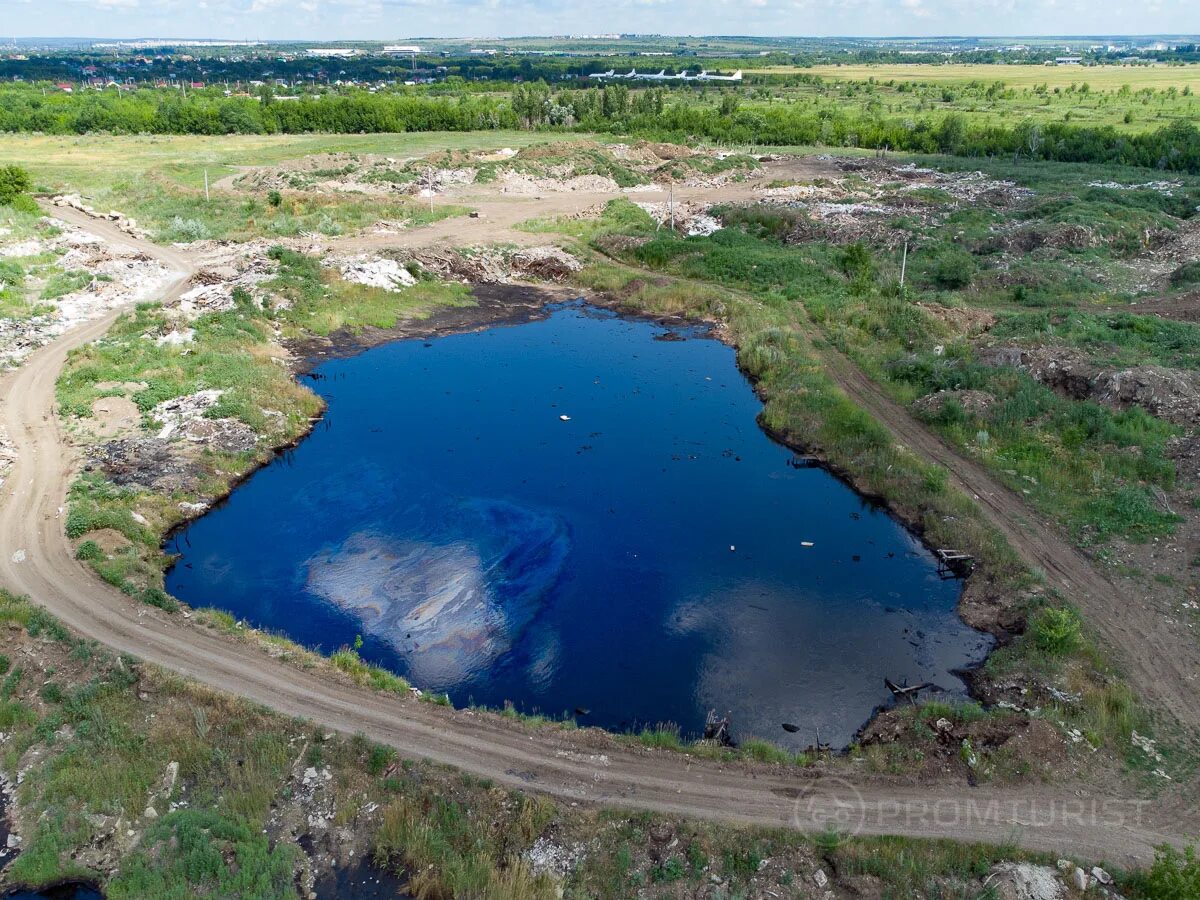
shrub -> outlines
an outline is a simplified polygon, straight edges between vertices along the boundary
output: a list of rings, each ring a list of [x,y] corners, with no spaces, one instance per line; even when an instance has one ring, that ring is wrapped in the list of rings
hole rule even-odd
[[[149,587],[141,592],[140,598],[143,602],[169,612],[173,612],[177,610],[179,606],[178,602],[164,591],[155,587]]]
[[[1154,900],[1190,900],[1200,896],[1200,863],[1194,847],[1188,847],[1181,852],[1168,845],[1162,845],[1156,849],[1155,863],[1141,878],[1140,894]]]
[[[34,198],[26,194],[19,194],[11,199],[7,204],[12,210],[29,215],[37,216],[41,216],[41,210]]]
[[[86,540],[79,545],[76,551],[76,559],[83,561],[92,561],[102,559],[104,555],[103,551],[95,541],[91,540]]]
[[[1061,656],[1073,652],[1080,645],[1080,620],[1078,614],[1070,607],[1045,607],[1036,614],[1032,623],[1032,633],[1036,646],[1042,651],[1055,656]]]
[[[958,290],[969,286],[976,272],[976,265],[974,260],[968,253],[961,251],[951,251],[943,254],[933,267],[932,278],[935,285],[940,288],[947,290]]]
[[[1180,266],[1171,273],[1170,282],[1172,286],[1177,287],[1189,285],[1200,284],[1200,261],[1190,261]]]
[[[25,195],[32,189],[32,179],[28,172],[21,167],[14,165],[0,166],[0,205],[9,205],[20,196]]]
[[[168,241],[181,242],[191,242],[204,240],[210,237],[210,232],[205,223],[197,219],[185,219],[176,215],[170,222],[162,237]]]

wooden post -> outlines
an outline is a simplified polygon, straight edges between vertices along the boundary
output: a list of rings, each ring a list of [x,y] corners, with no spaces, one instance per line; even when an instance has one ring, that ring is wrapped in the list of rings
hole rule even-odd
[[[900,287],[902,291],[905,285],[908,244],[906,239],[904,246],[902,260],[902,269],[900,279]]]
[[[206,202],[210,201],[209,182],[207,168],[204,171],[204,185]]]

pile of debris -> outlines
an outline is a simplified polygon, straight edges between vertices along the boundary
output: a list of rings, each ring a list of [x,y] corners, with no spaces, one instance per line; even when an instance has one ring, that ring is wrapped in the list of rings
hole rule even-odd
[[[686,203],[644,202],[635,203],[652,218],[657,225],[673,228],[689,236],[709,236],[723,227],[721,222],[709,213],[709,207]]]
[[[591,174],[566,177],[538,176],[514,170],[505,170],[500,177],[501,184],[500,193],[522,196],[535,196],[547,193],[559,193],[566,192],[608,194],[620,192],[620,186],[610,177]]]
[[[106,213],[99,212],[86,203],[79,194],[68,194],[52,197],[51,202],[55,207],[66,208],[72,208],[94,218],[103,219],[113,222],[121,231],[140,239],[148,238],[148,234],[143,229],[139,228],[135,220],[127,217],[118,211],[110,211]]]
[[[184,445],[155,437],[142,436],[116,439],[87,449],[89,464],[85,467],[88,471],[96,467],[114,484],[125,487],[138,487],[159,493],[168,494],[195,490],[203,474],[203,469],[193,453],[189,453]]]
[[[161,402],[151,411],[150,418],[163,426],[157,436],[159,440],[181,439],[196,444],[201,444],[222,452],[245,452],[255,448],[258,436],[248,425],[235,418],[209,418],[208,414],[218,403],[224,392],[215,388]]]
[[[336,269],[345,281],[391,291],[397,291],[415,284],[417,280],[410,271],[394,259],[376,256],[363,255],[345,256],[331,255],[322,261],[323,266]]]
[[[1151,365],[1120,369],[1096,365],[1082,352],[1068,348],[1048,346],[1029,348],[1010,346],[996,346],[981,349],[978,360],[985,365],[1014,367],[1028,372],[1034,379],[1073,399],[1090,400],[1121,409],[1137,406],[1153,415],[1175,424],[1195,426],[1200,423],[1200,373]]]
[[[178,275],[175,271],[142,253],[109,243],[70,224],[61,223],[58,235],[20,242],[21,255],[60,254],[53,267],[68,272],[86,272],[93,277],[80,289],[40,303],[51,310],[37,316],[15,319],[0,319],[0,368],[15,366],[33,351],[71,328],[99,317],[116,308],[150,300],[159,294]]]
[[[950,400],[956,403],[968,414],[982,417],[995,402],[995,397],[989,393],[977,390],[940,390],[919,399],[913,403],[913,409],[920,414],[932,418],[938,416]]]
[[[580,261],[562,249],[551,245],[520,249],[479,248],[433,249],[417,251],[412,257],[423,269],[439,277],[478,284],[497,284],[529,278],[560,283],[582,268]]]

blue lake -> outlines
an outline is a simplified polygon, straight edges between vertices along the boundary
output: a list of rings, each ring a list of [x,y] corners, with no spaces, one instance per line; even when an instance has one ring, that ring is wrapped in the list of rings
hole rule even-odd
[[[981,660],[991,639],[966,627],[954,611],[962,583],[940,578],[933,557],[903,527],[822,469],[798,465],[794,453],[770,440],[755,423],[761,405],[726,345],[701,335],[570,303],[540,321],[423,341],[396,342],[321,365],[310,384],[328,400],[328,413],[310,437],[239,486],[229,500],[176,534],[166,549],[182,557],[166,578],[169,592],[194,605],[211,605],[328,653],[363,636],[362,656],[404,675],[420,688],[448,692],[455,704],[504,705],[555,715],[587,709],[580,721],[620,730],[666,721],[697,734],[709,708],[731,713],[735,738],[756,735],[798,748],[820,739],[844,746],[877,706],[891,701],[882,679],[934,682],[953,694],[965,691],[954,672]],[[782,731],[783,721],[801,726],[797,735]]]

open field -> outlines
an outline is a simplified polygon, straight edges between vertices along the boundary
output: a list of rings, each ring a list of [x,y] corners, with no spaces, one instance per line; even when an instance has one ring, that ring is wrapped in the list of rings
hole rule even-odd
[[[963,83],[971,81],[1000,82],[1012,87],[1032,87],[1045,84],[1050,88],[1065,88],[1073,84],[1088,83],[1092,90],[1116,91],[1127,84],[1134,91],[1145,88],[1163,90],[1173,87],[1180,91],[1189,86],[1192,91],[1200,90],[1200,64],[1181,65],[1091,66],[1068,65],[1060,66],[1036,65],[896,64],[890,63],[877,65],[820,65],[809,68],[778,66],[753,71],[778,74],[815,74],[831,80],[848,81],[865,81],[869,79],[945,83]]]
[[[37,187],[47,190],[65,189],[101,194],[119,182],[154,174],[191,189],[202,188],[206,169],[211,183],[236,172],[240,166],[271,164],[316,153],[372,153],[400,158],[417,157],[444,150],[476,150],[509,146],[515,149],[553,139],[571,139],[576,136],[551,137],[528,131],[500,131],[492,132],[432,132],[397,134],[343,135],[108,136],[96,135],[80,136],[6,135],[0,145],[0,164],[21,164],[33,173]]]

